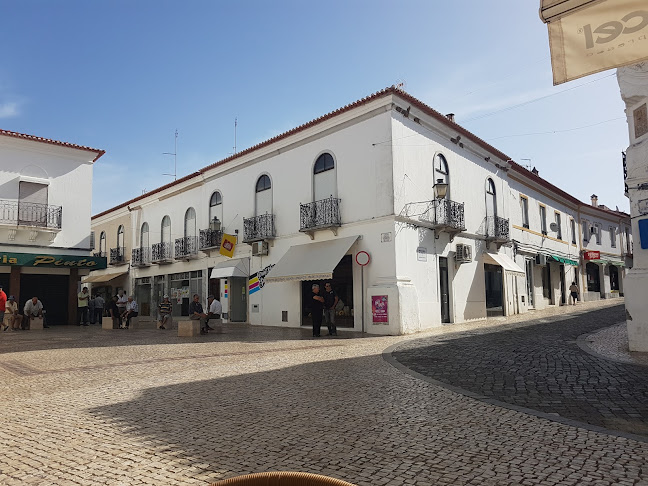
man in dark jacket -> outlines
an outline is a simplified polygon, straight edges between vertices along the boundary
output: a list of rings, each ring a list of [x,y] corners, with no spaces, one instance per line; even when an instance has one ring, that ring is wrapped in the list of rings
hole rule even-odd
[[[328,332],[329,336],[337,336],[337,330],[335,324],[335,317],[336,307],[339,301],[338,296],[332,288],[331,283],[326,283],[323,298],[324,296],[324,317],[328,328]]]
[[[320,337],[320,331],[323,315],[324,302],[324,298],[319,294],[320,289],[318,284],[312,284],[312,291],[311,310],[313,326],[313,337]]]
[[[200,320],[200,334],[207,334],[208,332],[207,321],[208,323],[208,316],[204,313],[202,305],[200,302],[200,298],[198,294],[195,294],[192,301],[189,306],[189,315],[190,319],[195,320]]]

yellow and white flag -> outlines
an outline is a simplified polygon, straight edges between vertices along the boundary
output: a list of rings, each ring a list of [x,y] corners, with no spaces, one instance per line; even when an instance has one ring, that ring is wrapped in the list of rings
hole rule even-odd
[[[234,257],[233,256],[236,244],[236,236],[227,234],[223,234],[223,236],[220,247],[220,254],[224,255],[230,258]]]

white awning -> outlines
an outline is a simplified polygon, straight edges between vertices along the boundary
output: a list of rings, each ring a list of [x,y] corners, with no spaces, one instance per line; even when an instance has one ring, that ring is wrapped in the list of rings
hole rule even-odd
[[[126,271],[122,271],[120,272],[106,273],[99,275],[93,275],[87,276],[82,278],[82,283],[96,283],[107,282],[124,274],[129,273]]]
[[[603,0],[541,0],[540,15],[543,22],[547,23],[558,19],[564,15],[571,13],[578,9],[591,4],[602,1]]]
[[[349,237],[314,243],[292,246],[271,270],[265,278],[265,282],[315,280],[332,278],[333,270],[355,242],[360,236]]]
[[[219,263],[214,267],[210,276],[211,279],[237,277],[249,277],[249,258],[243,258],[241,259],[235,259]]]
[[[525,275],[525,273],[511,258],[504,254],[498,253],[483,253],[484,263],[489,263],[500,266],[506,271],[511,273]]]

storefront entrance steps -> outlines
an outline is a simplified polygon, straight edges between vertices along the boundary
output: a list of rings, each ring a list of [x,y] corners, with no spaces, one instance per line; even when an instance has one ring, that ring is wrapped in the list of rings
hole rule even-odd
[[[182,320],[177,322],[178,332],[178,337],[189,337],[198,336],[200,333],[200,320]]]

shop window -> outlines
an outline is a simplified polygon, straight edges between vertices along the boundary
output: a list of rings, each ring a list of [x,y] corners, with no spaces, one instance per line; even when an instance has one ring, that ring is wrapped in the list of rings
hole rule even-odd
[[[524,196],[520,196],[520,200],[522,212],[522,221],[523,227],[529,229],[530,227],[529,221],[528,204],[528,200],[529,199]]]
[[[223,213],[222,196],[219,191],[215,191],[212,195],[210,199],[209,210],[209,222],[210,224],[216,220],[223,222]]]
[[[546,236],[548,234],[547,231],[546,209],[546,207],[542,205],[539,206],[540,217],[541,229],[541,233]]]
[[[586,269],[587,283],[588,291],[593,292],[600,292],[600,277],[599,266],[595,263],[589,261],[586,265]]]
[[[314,165],[313,174],[313,194],[314,202],[332,197],[337,197],[336,171],[334,157],[329,153],[322,153],[317,159]]]

